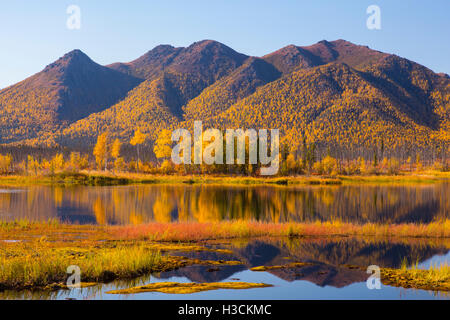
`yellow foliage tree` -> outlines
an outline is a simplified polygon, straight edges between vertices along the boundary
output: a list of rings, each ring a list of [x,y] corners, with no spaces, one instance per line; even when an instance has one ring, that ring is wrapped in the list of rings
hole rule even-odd
[[[324,173],[329,175],[333,173],[336,173],[337,169],[337,160],[334,158],[328,155],[322,160],[322,165],[323,171]]]
[[[94,155],[96,160],[97,166],[100,169],[104,167],[105,171],[107,169],[108,151],[109,153],[108,146],[108,133],[105,132],[98,136],[96,145],[95,146],[93,151],[93,155]]]
[[[1,155],[0,153],[0,174],[5,174],[9,173],[12,162],[12,158],[11,155]]]
[[[120,157],[121,143],[119,139],[117,138],[116,138],[113,143],[111,149],[111,156],[116,159]]]
[[[142,133],[140,129],[138,128],[139,129],[135,130],[134,135],[131,139],[130,142],[131,145],[136,146],[137,146],[137,171],[139,171],[139,165],[140,159],[139,150],[139,146],[144,143],[147,136],[146,134]]]
[[[171,146],[172,142],[171,138],[171,134],[170,130],[164,129],[158,134],[157,140],[156,138],[155,145],[153,150],[155,154],[155,155],[158,159],[162,159],[170,157],[172,151]]]

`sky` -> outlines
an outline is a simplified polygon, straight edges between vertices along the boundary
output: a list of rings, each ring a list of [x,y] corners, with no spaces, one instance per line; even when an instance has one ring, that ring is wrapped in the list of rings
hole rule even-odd
[[[135,59],[159,44],[170,44],[174,46],[187,46],[196,41],[207,39],[217,40],[246,55],[262,56],[289,44],[308,45],[324,40],[343,39],[381,51],[396,54],[422,64],[436,72],[450,73],[450,0],[419,1],[415,0],[318,0],[314,1],[290,0],[269,1],[261,0],[166,0],[162,1],[142,0],[113,1],[95,0],[41,0],[37,1],[21,0],[0,0],[0,88],[4,88],[40,71],[49,64],[73,49],[80,49],[98,63],[127,62]],[[367,29],[366,22],[370,15],[366,11],[370,5],[377,5],[380,9],[381,29]],[[80,7],[80,29],[69,29],[66,24],[69,16],[67,9],[71,4]]]

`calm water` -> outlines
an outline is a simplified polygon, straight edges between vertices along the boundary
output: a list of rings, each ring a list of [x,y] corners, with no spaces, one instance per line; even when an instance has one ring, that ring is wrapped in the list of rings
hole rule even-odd
[[[380,290],[368,290],[366,282],[369,275],[363,270],[347,269],[344,264],[367,266],[374,264],[383,267],[400,268],[403,259],[420,263],[419,268],[427,268],[432,264],[450,262],[450,253],[444,243],[435,242],[431,244],[419,241],[395,242],[377,242],[353,239],[338,240],[322,239],[292,239],[278,240],[256,239],[248,242],[239,241],[228,243],[221,243],[213,246],[232,250],[233,254],[219,254],[214,252],[194,253],[176,253],[180,255],[212,260],[223,259],[241,260],[242,265],[227,266],[211,269],[207,266],[191,266],[168,272],[159,273],[129,281],[117,281],[88,288],[56,291],[51,293],[42,291],[0,292],[0,299],[65,299],[69,298],[82,299],[265,299],[269,300],[280,299],[450,299],[449,295],[421,290],[405,289],[382,285]],[[128,295],[119,295],[107,294],[109,290],[119,289],[161,281],[192,282],[242,281],[253,282],[262,282],[273,285],[273,287],[244,290],[216,290],[185,295],[156,293],[143,293]],[[249,268],[262,265],[282,265],[295,261],[305,261],[315,263],[310,266],[260,272],[252,272]]]
[[[0,187],[0,220],[10,220],[24,218],[32,220],[46,220],[54,217],[64,222],[86,224],[136,224],[148,222],[196,221],[200,222],[243,219],[273,222],[330,220],[335,219],[352,222],[375,222],[392,223],[421,222],[426,223],[435,219],[448,218],[450,210],[450,183],[429,185],[404,185],[311,187],[290,187],[251,186],[247,187],[202,185],[155,185],[96,187],[77,186],[73,187],[35,186],[20,188]]]
[[[371,222],[395,223],[412,222],[426,223],[440,218],[449,218],[450,206],[450,183],[432,185],[334,186],[303,186],[293,187],[259,186],[240,187],[236,186],[156,185],[102,187],[62,187],[36,186],[20,188],[0,187],[0,220],[10,220],[23,218],[34,220],[58,219],[64,222],[98,224],[136,224],[148,222],[197,221],[201,222],[240,219],[275,222],[331,220],[336,219],[358,223]],[[346,239],[290,239],[278,240],[256,239],[249,241],[237,240],[232,242],[222,241],[208,245],[233,250],[233,255],[222,255],[213,252],[180,254],[204,259],[242,260],[242,265],[222,266],[213,272],[209,266],[192,266],[169,272],[151,275],[130,281],[117,281],[84,289],[62,290],[53,293],[38,291],[0,292],[0,299],[34,298],[39,299],[232,299],[449,299],[448,295],[420,290],[397,288],[383,285],[381,290],[369,290],[366,285],[368,274],[361,270],[349,269],[342,265],[349,264],[364,266],[375,264],[384,267],[399,268],[404,259],[412,263],[419,262],[419,267],[428,268],[431,264],[450,263],[449,241],[436,239],[430,242],[419,240],[400,242],[372,241],[350,238]],[[219,290],[183,295],[175,295],[160,293],[145,293],[130,295],[108,295],[109,290],[160,281],[199,282],[234,281],[265,282],[274,287],[243,290]],[[250,271],[251,267],[263,265],[281,265],[294,261],[310,261],[315,265],[305,267],[259,272]]]

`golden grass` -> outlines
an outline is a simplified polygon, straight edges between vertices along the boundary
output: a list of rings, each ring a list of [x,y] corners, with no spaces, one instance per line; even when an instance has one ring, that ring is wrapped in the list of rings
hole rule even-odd
[[[118,278],[125,278],[134,277],[154,271],[158,271],[164,268],[166,264],[170,264],[169,259],[162,256],[157,252],[150,250],[141,245],[91,248],[72,247],[68,246],[59,248],[40,240],[29,243],[21,243],[0,247],[0,289],[10,289],[44,287],[51,285],[63,286],[68,277],[67,268],[71,265],[79,266],[81,270],[81,281],[89,282],[109,281]]]
[[[369,175],[365,176],[361,175],[343,176],[338,177],[340,181],[344,184],[407,184],[430,183],[434,183],[444,181],[448,181],[450,178],[450,172],[428,171],[421,173],[406,173],[398,175]]]
[[[298,262],[295,262],[284,265],[266,266],[259,266],[251,268],[249,269],[252,271],[261,271],[276,270],[283,269],[296,268],[301,267],[315,265],[312,263]]]
[[[241,261],[225,260],[211,261],[168,256],[161,256],[160,252],[181,251],[216,251],[223,254],[232,253],[228,250],[208,248],[200,245],[199,241],[208,240],[213,242],[228,238],[232,241],[242,241],[247,238],[258,237],[274,238],[279,237],[290,241],[304,237],[306,241],[317,239],[333,239],[350,236],[361,237],[370,241],[441,241],[450,240],[450,219],[425,224],[378,225],[374,224],[358,225],[340,222],[290,223],[283,224],[242,221],[235,221],[211,223],[154,223],[136,226],[84,226],[60,224],[56,221],[34,222],[23,220],[0,223],[0,239],[22,240],[18,242],[8,242],[0,241],[0,289],[42,288],[46,287],[50,289],[63,288],[68,275],[66,271],[69,265],[78,265],[82,270],[81,280],[86,283],[105,282],[115,279],[135,277],[153,272],[165,271],[194,264],[209,265],[238,265]],[[433,283],[433,288],[444,288],[448,283],[448,267],[436,267],[425,272],[421,270],[384,270],[384,279],[394,285],[429,286]],[[403,283],[402,277],[409,281]]]
[[[404,263],[400,269],[381,268],[381,279],[384,284],[393,286],[437,291],[450,291],[450,266],[446,263],[438,265],[430,266],[430,269],[421,269],[417,268],[417,264],[409,269]]]
[[[115,241],[111,235],[104,232],[102,227],[58,224],[51,222],[32,222],[23,220],[0,224],[0,271],[0,290],[34,288],[54,289],[65,288],[65,282],[69,276],[66,272],[68,266],[75,265],[80,267],[82,286],[91,285],[98,282],[106,282],[116,279],[128,279],[155,272],[160,272],[190,265],[237,265],[243,263],[232,260],[207,260],[191,259],[179,256],[161,255],[161,252],[171,252],[175,251],[192,252],[207,251],[230,255],[231,250],[221,249],[213,249],[198,245],[167,243],[151,243],[144,241],[125,240]],[[3,240],[8,239],[7,235],[17,241],[12,242]]]
[[[201,283],[192,283],[164,282],[160,282],[158,283],[153,283],[142,286],[134,287],[126,289],[108,291],[107,294],[133,294],[147,292],[159,292],[173,294],[187,294],[199,292],[204,291],[222,289],[246,289],[257,288],[272,287],[272,285],[263,283],[232,282],[223,282]]]
[[[42,237],[49,241],[68,240],[68,239],[81,240],[85,239],[96,240],[109,239],[109,235],[105,233],[105,227],[94,225],[77,225],[60,223],[57,219],[51,219],[47,221],[32,221],[25,219],[18,219],[20,220],[8,221],[0,221],[0,239],[5,240],[31,240]]]
[[[404,237],[419,238],[450,238],[450,219],[425,224],[398,224],[394,225],[369,223],[361,225],[336,221],[332,222],[298,223],[269,223],[245,221],[231,221],[204,223],[193,222],[189,223],[153,223],[135,226],[110,226],[107,232],[112,234],[119,239],[135,239],[159,241],[195,241],[219,239],[262,237],[279,237],[286,236],[290,237],[321,236],[355,236],[378,237],[395,237],[400,238]]]
[[[381,184],[404,183],[433,183],[450,180],[450,172],[443,172],[430,170],[418,173],[404,172],[397,175],[359,175],[345,176],[343,175],[331,177],[327,176],[273,176],[269,177],[257,176],[233,176],[220,174],[216,175],[175,175],[127,173],[117,173],[116,172],[92,171],[82,171],[78,173],[63,172],[52,176],[48,175],[39,176],[15,175],[0,176],[0,185],[50,185],[54,184],[73,185],[113,185],[136,184],[209,184],[232,185],[259,185],[263,184],[282,185],[329,185],[350,184],[373,183]]]

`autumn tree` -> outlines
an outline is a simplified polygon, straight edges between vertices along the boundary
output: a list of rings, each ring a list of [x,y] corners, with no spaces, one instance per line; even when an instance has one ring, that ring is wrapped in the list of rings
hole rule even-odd
[[[108,133],[106,132],[98,136],[96,145],[95,146],[93,151],[98,169],[104,168],[105,171],[107,168],[107,162],[109,154],[108,141]]]
[[[29,155],[28,154],[27,163],[27,167],[28,171],[30,171],[35,174],[36,176],[39,168],[39,162],[36,160],[35,160],[33,156]]]
[[[322,161],[323,174],[324,173],[328,175],[334,174],[333,175],[337,173],[337,160],[329,155],[327,155]]]
[[[114,164],[114,168],[117,170],[123,170],[125,166],[125,164],[124,159],[120,156],[121,146],[122,144],[118,138],[116,138],[113,143],[111,149],[111,156],[115,159]]]
[[[158,135],[157,140],[156,138],[155,145],[153,150],[155,154],[155,155],[158,159],[162,159],[169,158],[171,155],[172,151],[171,147],[172,143],[171,136],[171,131],[166,129],[163,129]]]
[[[139,165],[140,159],[139,150],[139,146],[144,143],[146,138],[146,134],[142,133],[140,129],[138,128],[139,129],[135,130],[134,135],[131,139],[130,142],[130,144],[137,147],[137,171],[139,171]]]
[[[52,160],[52,165],[55,169],[57,171],[63,170],[65,161],[62,153],[59,153],[55,155]]]
[[[11,155],[1,155],[0,153],[0,174],[5,174],[9,173],[12,162],[12,158]]]
[[[86,169],[87,168],[89,164],[88,159],[88,155],[83,155],[83,156],[78,152],[72,152],[71,151],[69,160],[66,164],[66,169],[70,170],[71,171],[76,172],[82,169]]]
[[[417,172],[422,171],[423,167],[421,160],[420,154],[417,154],[416,159],[416,170]]]

